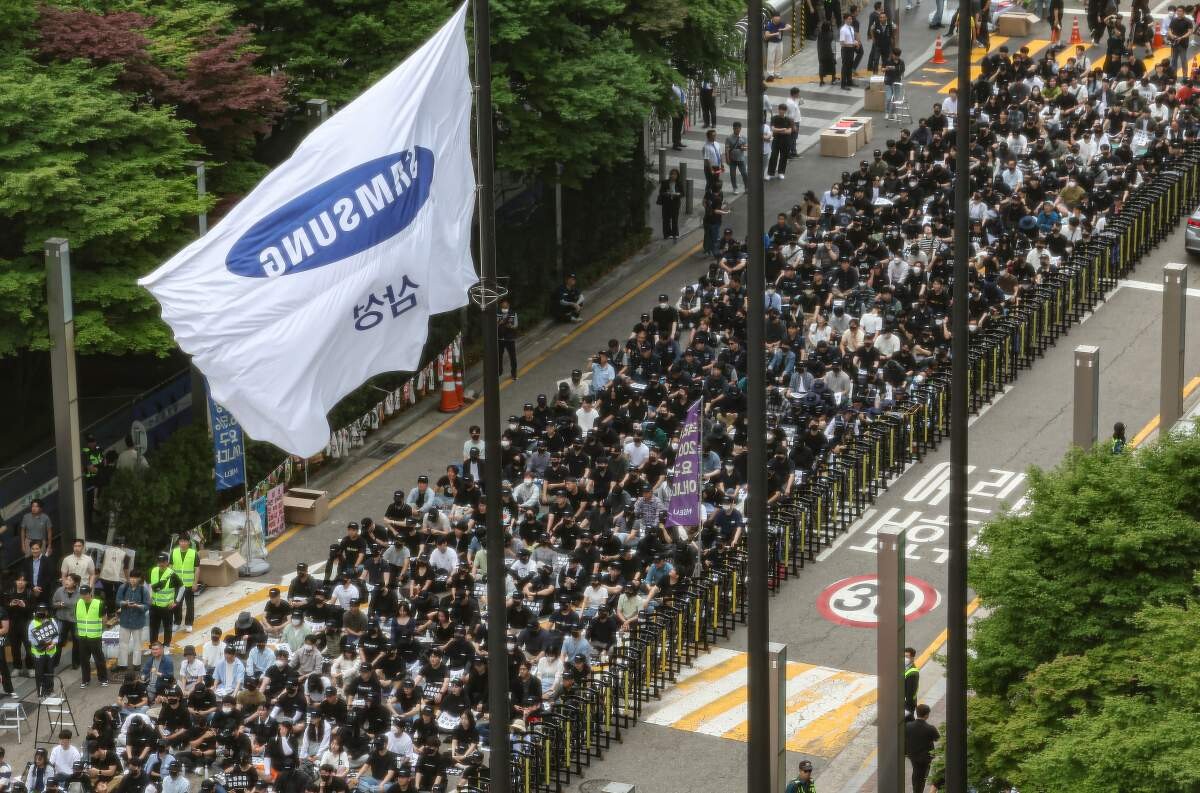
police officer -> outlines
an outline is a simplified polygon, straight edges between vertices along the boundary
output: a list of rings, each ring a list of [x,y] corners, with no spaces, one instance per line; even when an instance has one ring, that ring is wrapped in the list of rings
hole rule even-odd
[[[75,605],[76,631],[75,641],[79,643],[79,651],[76,656],[81,664],[81,688],[88,688],[91,677],[91,663],[93,660],[101,687],[107,687],[109,683],[106,663],[103,652],[102,641],[105,611],[103,599],[95,597],[91,587],[83,584],[80,588],[80,596]]]
[[[179,577],[169,565],[170,557],[165,551],[158,554],[156,567],[151,568],[148,581],[151,592],[151,604],[149,620],[149,640],[152,645],[157,639],[160,626],[164,633],[163,645],[170,645],[174,615],[173,611],[176,605],[176,594],[179,584]]]
[[[506,298],[499,300],[497,320],[498,324],[497,328],[499,347],[499,369],[503,368],[505,353],[509,356],[511,378],[515,381],[518,375],[518,368],[516,352],[516,330],[518,326],[518,315],[512,311],[510,301]]]
[[[184,632],[191,632],[194,619],[194,601],[196,585],[196,571],[198,560],[196,549],[191,548],[189,536],[180,536],[177,542],[177,547],[171,551],[170,566],[178,578],[182,596],[182,607],[175,614],[176,620],[182,620]]]
[[[43,603],[38,605],[34,616],[27,627],[29,644],[33,657],[39,697],[49,696],[53,691],[55,660],[60,634],[59,623],[50,617],[49,606]]]
[[[810,761],[803,760],[799,762],[797,776],[790,780],[785,790],[785,793],[816,793],[816,789],[815,784],[812,780],[812,773],[813,767]]]
[[[917,702],[917,694],[919,686],[919,671],[915,665],[915,649],[907,646],[904,651],[905,662],[904,681],[904,704],[906,721],[912,721]]]

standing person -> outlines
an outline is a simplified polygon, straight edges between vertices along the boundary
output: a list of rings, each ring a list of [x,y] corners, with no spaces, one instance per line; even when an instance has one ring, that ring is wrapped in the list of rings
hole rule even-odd
[[[19,572],[11,588],[5,594],[3,602],[8,614],[9,624],[9,644],[13,661],[13,670],[16,675],[28,677],[34,674],[34,664],[27,632],[29,622],[37,604],[24,572]]]
[[[737,195],[739,191],[737,179],[737,175],[740,170],[743,182],[748,188],[748,174],[746,162],[747,140],[742,131],[742,122],[734,122],[732,132],[725,140],[725,159],[728,165],[731,180],[732,194]]]
[[[895,86],[902,83],[905,69],[905,64],[901,57],[902,52],[899,47],[890,52],[884,64],[885,112],[885,119],[895,119],[895,107],[898,90]]]
[[[914,648],[907,646],[904,650],[904,704],[906,720],[911,722],[916,706],[920,675],[915,663],[916,653]]]
[[[4,649],[6,645],[12,643],[12,635],[13,625],[6,607],[0,601],[0,684],[2,684],[4,693],[13,698],[20,698],[14,692],[11,674]],[[14,662],[20,664],[20,657],[17,647],[14,643]],[[3,755],[0,751],[0,764],[3,764]]]
[[[945,5],[945,0],[936,0],[934,14],[929,24],[929,29],[939,29],[943,27],[943,17]]]
[[[682,141],[682,136],[686,112],[686,94],[681,86],[673,84],[671,88],[675,103],[672,109],[672,150],[682,150],[685,146]]]
[[[780,76],[783,59],[783,34],[791,30],[791,26],[783,22],[780,13],[774,12],[769,20],[764,24],[764,40],[766,44],[766,58],[765,65],[767,81],[772,81]]]
[[[872,56],[877,54],[878,59],[874,67],[869,62],[868,69],[877,74],[879,65],[887,61],[891,54],[895,33],[895,27],[885,11],[881,10],[875,19],[872,31]]]
[[[841,50],[841,82],[840,87],[844,90],[850,90],[854,85],[854,65],[861,47],[856,30],[853,25],[851,14],[844,14],[843,24],[839,30],[839,42]]]
[[[1062,39],[1062,26],[1064,10],[1064,4],[1063,0],[1050,0],[1046,19],[1050,28],[1050,40],[1055,43],[1060,43]]]
[[[872,44],[868,58],[868,64],[867,69],[874,74],[878,73],[878,69],[882,59],[881,54],[878,49],[875,35],[877,23],[880,15],[883,11],[883,5],[882,0],[876,0],[870,13],[867,20],[867,38]]]
[[[923,793],[931,764],[933,751],[940,737],[940,733],[936,727],[928,723],[931,708],[926,704],[922,703],[916,706],[915,713],[916,718],[905,725],[904,747],[906,756],[912,765],[912,773],[911,780],[913,793]]]
[[[49,696],[53,691],[54,673],[60,637],[60,628],[57,622],[50,617],[50,610],[48,604],[42,603],[37,606],[27,629],[27,635],[34,661],[37,686],[37,696],[42,697]]]
[[[508,298],[503,298],[499,301],[497,319],[497,332],[499,347],[499,370],[503,370],[504,360],[506,352],[509,358],[511,379],[515,381],[518,376],[518,367],[516,349],[516,332],[518,325],[518,315],[511,310],[511,304]]]
[[[819,5],[820,0],[804,0],[804,19],[805,23],[804,28],[807,40],[815,40],[819,24],[821,20]]]
[[[85,583],[89,586],[95,587],[96,579],[96,572],[95,563],[91,556],[85,553],[85,542],[81,539],[75,539],[72,545],[72,552],[65,557],[60,567],[60,572],[63,577],[73,573],[79,577],[81,584]]]
[[[198,559],[196,550],[191,547],[190,538],[184,534],[178,538],[176,548],[172,550],[170,560],[171,568],[178,578],[182,605],[175,613],[176,627],[182,620],[184,632],[191,632],[194,620],[194,607],[195,591],[197,587],[196,574]]]
[[[786,101],[787,114],[792,123],[792,131],[789,142],[789,158],[794,158],[798,156],[797,145],[799,127],[802,120],[802,115],[801,106],[803,103],[799,87],[792,87],[789,92],[789,97]]]
[[[661,208],[663,235],[664,239],[678,239],[679,227],[679,216],[683,193],[679,170],[672,167],[667,178],[660,186],[657,202]]]
[[[702,123],[705,128],[715,127],[717,123],[715,92],[716,85],[712,78],[712,75],[708,75],[700,84],[699,101],[702,114]]]
[[[156,566],[150,569],[149,584],[151,595],[151,606],[149,616],[149,640],[152,644],[158,639],[160,627],[164,637],[164,644],[169,644],[171,640],[176,599],[176,593],[179,583],[178,577],[169,565],[170,558],[167,553],[163,552],[158,554]]]
[[[703,201],[704,205],[704,253],[716,257],[720,255],[719,246],[720,231],[724,216],[730,211],[724,207],[723,198],[719,183],[715,189],[706,190]]]
[[[793,127],[791,119],[787,116],[787,106],[784,102],[777,107],[777,114],[771,117],[770,122],[772,137],[771,148],[767,171],[767,179],[777,178],[784,181]]]
[[[103,638],[105,611],[103,599],[94,597],[91,586],[84,585],[79,588],[80,596],[75,605],[76,639],[77,650],[74,655],[81,668],[81,688],[86,688],[90,685],[91,675],[91,663],[93,660],[101,687],[107,687],[109,683],[102,643]]]
[[[142,661],[142,647],[151,601],[151,595],[139,571],[130,571],[127,581],[118,588],[116,595],[116,606],[118,610],[119,638],[116,670],[120,671],[128,667],[139,668]]]
[[[1185,9],[1182,5],[1176,7],[1174,16],[1169,22],[1166,32],[1166,39],[1171,48],[1170,67],[1182,78],[1188,74],[1188,63],[1187,56],[1190,37],[1194,26],[1192,21],[1187,17]]]
[[[836,37],[834,25],[827,18],[820,22],[817,37],[818,58],[819,70],[819,85],[824,86],[825,77],[828,76],[831,84],[837,79],[837,63],[834,48]]]
[[[29,512],[22,516],[19,529],[23,554],[30,555],[30,545],[35,541],[41,542],[43,548],[47,549],[51,547],[53,528],[52,522],[49,517],[44,511],[42,501],[34,498],[30,503]]]
[[[80,597],[79,588],[80,580],[78,576],[71,574],[63,577],[63,584],[54,593],[51,599],[54,615],[59,624],[60,636],[54,660],[57,667],[63,646],[66,642],[75,638],[76,619],[76,603]],[[77,641],[72,641],[72,657],[71,668],[75,669],[79,668],[79,646]]]
[[[813,767],[811,762],[807,760],[803,760],[799,762],[797,776],[788,782],[785,793],[816,793],[815,784],[812,779],[812,775]]]
[[[705,135],[705,142],[703,148],[703,164],[706,181],[706,190],[720,187],[721,177],[723,170],[723,154],[720,146],[717,142],[716,129],[707,129]]]
[[[1114,424],[1112,439],[1110,447],[1111,454],[1121,454],[1125,449],[1127,444],[1126,435],[1126,428],[1122,421]]]
[[[30,549],[27,557],[23,563],[23,570],[37,602],[42,603],[49,603],[50,597],[58,585],[55,575],[55,567],[41,540],[31,540],[29,544]]]

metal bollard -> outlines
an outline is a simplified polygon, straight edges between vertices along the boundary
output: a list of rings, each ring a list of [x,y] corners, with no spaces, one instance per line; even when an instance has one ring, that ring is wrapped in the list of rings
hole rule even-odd
[[[681,161],[678,165],[679,175],[681,183],[686,183],[688,180],[688,167],[686,162]]]
[[[693,182],[691,179],[687,179],[684,183],[685,187],[685,214],[689,215],[693,214]]]
[[[660,184],[666,181],[667,177],[667,171],[666,148],[661,146],[657,148],[658,158],[658,168]]]

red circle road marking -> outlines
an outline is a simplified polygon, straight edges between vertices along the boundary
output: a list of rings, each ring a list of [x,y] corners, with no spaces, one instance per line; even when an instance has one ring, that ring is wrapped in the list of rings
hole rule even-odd
[[[820,593],[817,600],[817,607],[822,616],[829,621],[850,627],[873,628],[879,626],[875,611],[878,599],[878,580],[875,574],[866,574],[842,579],[831,584]],[[909,576],[906,580],[906,621],[913,621],[932,611],[940,602],[940,593],[929,583],[921,579]],[[855,612],[862,612],[866,618],[855,618]],[[912,593],[911,602],[908,593]]]

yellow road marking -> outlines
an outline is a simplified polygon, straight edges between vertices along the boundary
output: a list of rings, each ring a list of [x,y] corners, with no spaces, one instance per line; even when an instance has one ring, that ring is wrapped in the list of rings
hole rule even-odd
[[[824,715],[819,719],[799,729],[786,739],[786,749],[792,751],[832,758],[850,739],[849,733],[862,711],[877,701],[877,690],[872,690]]]
[[[748,684],[739,687],[688,713],[671,724],[672,728],[696,732],[703,723],[748,702]],[[790,680],[814,668],[814,664],[788,663],[788,679]],[[743,724],[726,733],[724,737],[735,737],[731,734],[740,728],[745,734],[749,727]],[[741,665],[745,666],[745,655]]]

